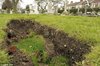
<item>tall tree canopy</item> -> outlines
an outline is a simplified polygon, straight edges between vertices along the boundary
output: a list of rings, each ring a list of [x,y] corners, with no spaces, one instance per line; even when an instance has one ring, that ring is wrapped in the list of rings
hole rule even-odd
[[[14,13],[17,13],[17,6],[19,2],[22,2],[22,0],[12,0],[13,8]]]
[[[7,10],[13,9],[13,12],[16,13],[17,13],[17,6],[19,2],[22,2],[22,0],[0,0],[0,2],[4,1],[2,7],[4,9],[9,9]]]
[[[9,0],[5,0],[2,5],[2,9],[7,10],[8,13],[10,13],[10,11],[12,8],[12,2]]]
[[[35,0],[37,3],[38,7],[38,11],[41,13],[43,13],[47,11],[47,6],[51,6],[52,7],[48,7],[48,11],[49,10],[53,7],[54,7],[56,13],[58,9],[58,4],[63,0]]]
[[[46,12],[46,8],[48,3],[47,0],[34,0],[37,2],[38,8],[39,13],[45,13]]]

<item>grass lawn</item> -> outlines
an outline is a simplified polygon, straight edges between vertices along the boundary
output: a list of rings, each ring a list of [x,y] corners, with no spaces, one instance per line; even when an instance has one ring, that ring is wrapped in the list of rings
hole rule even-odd
[[[6,27],[7,22],[11,19],[30,19],[35,20],[39,22],[44,25],[47,25],[51,27],[55,28],[59,30],[63,30],[65,32],[69,34],[69,36],[75,37],[77,39],[83,40],[91,42],[92,45],[94,45],[92,48],[92,49],[91,53],[87,54],[86,56],[86,60],[84,60],[83,64],[87,62],[87,63],[91,64],[88,66],[100,66],[100,17],[89,17],[73,16],[62,16],[46,15],[33,15],[17,14],[10,15],[6,14],[0,14],[0,42],[2,41],[5,34],[2,30],[3,28],[7,28]],[[44,42],[42,38],[40,37],[39,39],[38,37],[34,35],[33,38],[29,38],[21,41],[18,46],[18,47],[22,49],[26,49],[26,51],[31,52],[32,52],[32,49],[38,49],[43,49],[43,44]],[[31,45],[32,45],[32,46],[34,48],[30,49],[27,48]],[[33,42],[36,45],[34,46],[33,46]],[[24,43],[27,44],[27,45],[24,45]],[[28,45],[29,43],[30,45]],[[33,40],[35,41],[32,41]]]

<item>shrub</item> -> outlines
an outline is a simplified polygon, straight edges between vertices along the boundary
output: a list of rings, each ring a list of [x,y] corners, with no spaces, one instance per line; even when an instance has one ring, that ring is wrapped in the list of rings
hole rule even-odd
[[[64,8],[60,9],[59,7],[58,12],[58,13],[62,14],[64,12]]]
[[[93,8],[93,9],[95,12],[99,12],[100,10],[99,8]]]
[[[85,9],[84,8],[80,8],[79,12],[80,10],[80,12],[85,13]]]
[[[93,11],[92,8],[88,8],[87,11],[88,12],[92,12]]]
[[[71,10],[70,8],[70,13],[74,14],[75,16],[77,13],[78,9],[74,8],[72,8]]]

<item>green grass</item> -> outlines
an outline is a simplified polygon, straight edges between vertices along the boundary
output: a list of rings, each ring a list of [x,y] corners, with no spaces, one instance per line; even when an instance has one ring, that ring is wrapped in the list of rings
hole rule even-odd
[[[93,41],[100,42],[100,40],[97,38],[100,37],[100,29],[99,31],[100,27],[100,17],[87,17],[73,16],[61,16],[47,15],[31,15],[27,16],[29,15],[23,15],[25,14],[21,15],[23,14],[19,15],[14,14],[16,15],[8,15],[4,14],[6,15],[0,15],[1,19],[0,18],[0,22],[1,20],[0,25],[2,25],[1,28],[5,26],[4,23],[5,25],[7,21],[13,18],[17,19],[18,18],[33,19],[34,21],[34,19],[42,24],[48,25],[52,27],[59,29],[57,30],[62,30],[67,33],[69,33],[70,36],[75,36],[75,37],[83,40],[84,38],[84,40]]]
[[[38,61],[36,53],[40,51],[45,51],[44,42],[43,37],[35,34],[36,33],[32,33],[32,34],[29,38],[21,40],[19,43],[15,43],[16,46],[17,44],[17,49],[18,47],[21,51],[25,52],[29,57],[30,55],[32,59],[34,64],[36,65],[34,66],[38,66]]]
[[[50,66],[69,66],[65,64],[67,63],[66,62],[69,60],[66,60],[66,58],[62,56],[58,56],[53,58],[51,61],[47,60],[48,56],[45,50],[44,43],[45,45],[45,42],[42,36],[37,35],[34,33],[33,32],[32,36],[26,39],[21,40],[19,43],[15,43],[15,46],[16,44],[18,49],[19,47],[19,49],[27,54],[29,55],[27,56],[31,56],[32,59],[34,64],[36,65],[34,66],[39,66],[38,62],[39,58],[37,58],[37,54],[36,53],[40,51],[43,51],[43,61],[45,65],[47,64]],[[50,63],[48,63],[48,62],[49,62]]]
[[[33,36],[29,38],[21,40],[20,42],[16,44],[18,48],[23,49],[27,52],[31,53],[37,50],[44,50],[44,41],[42,37],[34,34],[33,32]]]
[[[9,63],[9,59],[8,61],[9,58],[6,52],[2,50],[0,50],[0,64],[5,64]]]
[[[17,14],[10,15],[6,14],[0,14],[0,41],[2,41],[5,34],[2,30],[3,28],[7,28],[6,27],[7,22],[11,19],[20,19],[18,18],[23,19],[23,18],[26,19],[30,19],[34,20],[34,19],[44,25],[47,25],[57,29],[58,30],[62,30],[67,33],[69,34],[69,36],[75,37],[77,39],[88,41],[92,42],[92,45],[94,45],[92,49],[92,52],[86,55],[86,60],[83,60],[86,62],[84,63],[89,62],[90,65],[91,63],[91,66],[100,66],[100,59],[99,61],[100,57],[100,17],[89,17],[73,16],[62,16],[46,15],[33,15]],[[23,48],[27,50],[25,51],[32,52],[33,49],[34,48],[34,49],[44,49],[40,47],[44,46],[41,44],[43,44],[42,41],[37,41],[41,39],[41,38],[32,37],[34,38],[29,38],[21,41],[21,45],[20,43],[19,48]],[[31,49],[27,48],[31,45],[32,45],[33,48],[32,47],[32,49],[30,48]],[[24,45],[24,43],[30,44],[30,45]],[[34,44],[36,45],[33,47]],[[34,41],[31,40],[33,39]],[[40,45],[37,45],[38,44]],[[36,46],[38,47],[35,47]]]
[[[51,61],[50,66],[69,66],[67,65],[66,64],[68,60],[61,56],[56,56],[58,57],[54,57]]]

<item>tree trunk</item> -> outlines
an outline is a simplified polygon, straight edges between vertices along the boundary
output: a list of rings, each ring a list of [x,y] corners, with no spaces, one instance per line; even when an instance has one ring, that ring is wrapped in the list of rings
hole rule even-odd
[[[17,13],[17,6],[15,4],[13,7],[13,12],[16,13]]]
[[[65,0],[64,3],[64,12],[62,13],[67,14],[67,4],[68,4],[67,0]]]
[[[9,8],[6,10],[8,14],[9,12],[10,14],[10,9]]]
[[[66,6],[67,2],[65,0],[64,2],[64,12],[68,11],[67,10],[66,8],[68,7]]]
[[[59,14],[58,13],[58,6],[54,6],[55,9],[54,14],[55,15]]]
[[[13,6],[13,12],[16,13],[17,13],[17,5],[19,1],[20,0],[12,0]]]

